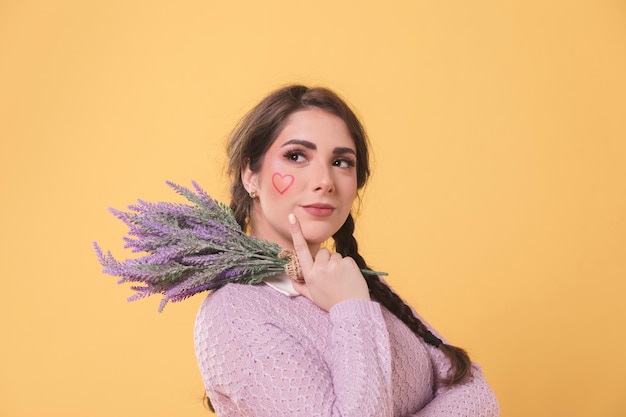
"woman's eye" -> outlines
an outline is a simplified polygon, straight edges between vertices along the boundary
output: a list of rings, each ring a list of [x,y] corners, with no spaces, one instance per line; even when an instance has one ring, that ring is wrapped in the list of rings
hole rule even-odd
[[[350,158],[341,158],[334,160],[332,165],[335,166],[342,168],[347,168],[354,167],[356,164],[354,160]]]
[[[305,160],[305,156],[302,152],[298,151],[287,151],[284,155],[286,159],[287,159],[294,162],[304,162]]]

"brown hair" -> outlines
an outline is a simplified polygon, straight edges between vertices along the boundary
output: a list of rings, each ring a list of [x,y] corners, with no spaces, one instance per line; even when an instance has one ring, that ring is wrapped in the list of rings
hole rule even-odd
[[[229,159],[228,172],[231,178],[231,207],[239,224],[245,230],[248,225],[251,201],[241,179],[242,168],[248,163],[251,170],[257,173],[261,168],[265,153],[280,133],[290,115],[297,111],[313,108],[318,108],[340,117],[345,122],[354,141],[357,155],[357,185],[360,190],[365,184],[370,174],[367,136],[359,120],[346,103],[336,93],[324,88],[311,88],[301,85],[293,85],[276,90],[265,98],[244,117],[232,133],[228,145],[228,155]],[[382,281],[377,276],[365,276],[372,298],[381,304],[407,325],[413,332],[427,343],[440,349],[451,361],[451,373],[441,382],[447,385],[453,385],[464,381],[471,373],[471,363],[467,354],[463,349],[446,344],[434,335],[413,313],[410,307]],[[344,224],[333,236],[336,251],[344,256],[352,257],[361,268],[367,268],[367,264],[358,251],[358,244],[353,235],[354,229],[354,219],[350,213]]]

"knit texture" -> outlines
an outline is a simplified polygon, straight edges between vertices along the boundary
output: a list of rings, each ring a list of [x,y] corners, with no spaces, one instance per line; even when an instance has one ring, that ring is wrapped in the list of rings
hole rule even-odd
[[[326,416],[359,417],[422,416],[457,416],[490,417],[499,415],[497,400],[477,367],[473,366],[473,377],[466,383],[449,388],[439,386],[437,378],[446,375],[450,367],[446,357],[437,349],[425,343],[411,332],[403,323],[375,301],[350,300],[337,304],[327,313],[302,296],[288,297],[265,285],[229,284],[207,296],[198,313],[195,329],[195,347],[199,366],[208,395],[219,417],[240,416]]]

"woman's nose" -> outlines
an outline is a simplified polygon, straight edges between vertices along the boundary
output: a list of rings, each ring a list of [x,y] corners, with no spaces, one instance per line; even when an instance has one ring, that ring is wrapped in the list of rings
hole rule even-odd
[[[334,190],[334,182],[332,176],[332,172],[331,167],[324,165],[320,165],[315,167],[314,179],[313,186],[315,191],[330,192]]]

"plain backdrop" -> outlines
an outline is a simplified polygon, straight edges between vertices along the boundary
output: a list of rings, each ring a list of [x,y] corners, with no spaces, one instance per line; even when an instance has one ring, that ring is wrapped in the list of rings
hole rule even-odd
[[[275,1],[1,0],[0,5],[0,259],[2,283],[0,309],[0,415],[9,417],[44,416],[208,416],[201,403],[203,389],[193,350],[193,324],[202,295],[157,312],[158,298],[126,303],[131,290],[102,272],[91,247],[94,239],[119,257],[132,256],[123,249],[124,225],[107,212],[107,206],[122,209],[140,198],[152,201],[180,201],[164,183],[168,179],[188,186],[195,179],[217,199],[227,200],[224,143],[237,120],[267,92],[293,81],[333,88],[353,105],[369,132],[374,156],[373,177],[363,196],[357,230],[362,251],[371,266],[389,272],[389,282],[453,343],[465,347],[482,368],[500,401],[503,416],[626,416],[624,389],[626,304],[623,300],[626,284],[626,6],[624,0],[398,1]]]

